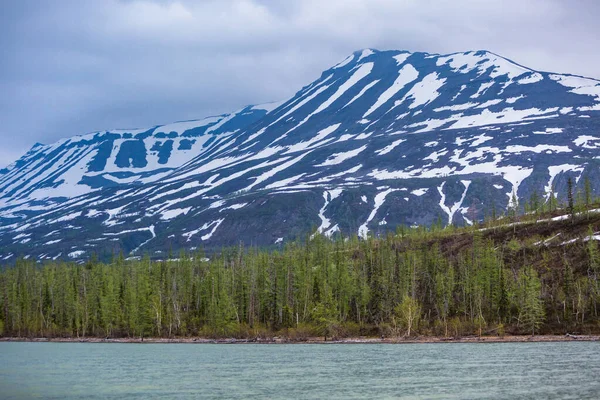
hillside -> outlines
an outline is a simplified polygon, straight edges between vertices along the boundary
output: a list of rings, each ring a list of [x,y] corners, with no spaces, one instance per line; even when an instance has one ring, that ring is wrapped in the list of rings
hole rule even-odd
[[[459,338],[472,335],[537,334],[599,334],[598,304],[600,300],[600,203],[588,206],[580,205],[571,215],[559,210],[548,213],[534,213],[517,219],[496,221],[480,226],[457,228],[405,228],[379,239],[332,240],[320,235],[301,243],[290,243],[273,252],[250,248],[237,247],[224,249],[208,260],[202,252],[186,255],[182,253],[167,261],[129,260],[117,257],[108,265],[91,259],[83,265],[48,262],[40,268],[32,261],[21,260],[0,272],[0,335],[17,337],[103,337],[114,338],[165,337],[264,338],[276,336],[302,341],[315,336],[335,338],[366,336],[388,337],[421,335]]]
[[[572,178],[576,191],[583,190],[584,177],[590,178],[593,188],[600,188],[599,151],[600,82],[593,79],[535,71],[487,51],[443,55],[397,51],[363,50],[355,53],[285,101],[263,107],[249,107],[230,115],[146,129],[101,132],[36,147],[0,174],[0,260],[12,263],[19,255],[38,260],[62,259],[87,260],[94,254],[105,260],[120,252],[135,257],[163,258],[170,250],[216,249],[241,242],[247,245],[272,246],[302,238],[316,230],[326,236],[377,235],[396,230],[398,226],[429,226],[440,221],[444,225],[469,225],[493,214],[500,215],[535,196],[547,201],[553,193],[560,201],[566,201],[567,181]]]

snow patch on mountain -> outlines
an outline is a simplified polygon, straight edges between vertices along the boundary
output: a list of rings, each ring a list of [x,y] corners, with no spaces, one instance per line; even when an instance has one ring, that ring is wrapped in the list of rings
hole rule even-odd
[[[414,85],[405,96],[401,102],[411,99],[413,101],[409,106],[410,110],[427,104],[435,100],[440,95],[439,90],[445,83],[447,79],[440,79],[438,73],[431,73],[424,77],[421,82]]]
[[[341,195],[344,189],[334,189],[327,191],[323,192],[323,197],[325,202],[323,206],[319,212],[319,217],[321,221],[321,225],[319,227],[317,231],[322,234],[327,233],[326,236],[330,236],[336,231],[326,233],[326,231],[331,227],[331,220],[325,216],[325,212],[330,203]]]
[[[419,74],[417,70],[410,64],[405,64],[399,72],[398,76],[394,82],[386,91],[381,94],[375,103],[369,109],[363,116],[363,119],[367,117],[386,103],[395,95],[400,91],[408,84],[416,80]]]
[[[444,182],[437,188],[440,195],[440,207],[448,216],[448,224],[452,224],[454,217],[455,213],[460,209],[463,203],[471,183],[471,181],[463,180],[465,181],[461,181],[465,188],[462,194],[461,199],[450,207],[446,206],[446,196],[443,190],[446,182]]]
[[[391,193],[396,191],[399,189],[388,189],[384,191],[377,194],[374,199],[374,205],[373,209],[370,214],[365,223],[360,226],[358,232],[358,236],[366,240],[369,230],[368,225],[375,217],[378,211],[385,201],[386,197]]]
[[[553,185],[555,180],[556,176],[560,174],[568,171],[583,172],[583,168],[581,166],[569,164],[563,164],[565,165],[549,166],[548,169],[550,177],[548,183],[544,188],[546,200],[548,200],[553,193],[557,193]]]
[[[365,150],[366,150],[367,146],[368,145],[364,145],[359,148],[345,152],[333,154],[323,163],[316,165],[319,166],[327,166],[336,165],[340,164],[349,159],[355,157]]]

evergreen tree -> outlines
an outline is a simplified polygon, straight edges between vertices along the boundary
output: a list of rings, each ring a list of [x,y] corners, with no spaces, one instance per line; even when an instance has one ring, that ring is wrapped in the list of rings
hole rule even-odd
[[[532,336],[536,334],[534,333],[540,329],[545,317],[545,313],[542,300],[541,299],[541,284],[537,273],[534,269],[529,267],[524,270],[521,275],[522,295],[522,307],[520,316],[520,320],[525,330],[531,332]]]
[[[592,196],[593,196],[591,182],[588,175],[586,175],[584,179],[584,188],[585,204],[586,208],[590,207],[593,201]]]
[[[530,198],[530,211],[534,213],[538,212],[540,208],[540,199],[536,189],[534,190]]]
[[[504,269],[502,266],[499,269],[498,284],[498,314],[499,322],[502,323],[506,321],[508,314],[509,303],[508,294],[506,283],[504,275]]]
[[[573,182],[571,177],[569,177],[567,182],[568,186],[567,197],[568,202],[568,206],[567,210],[573,220],[575,211],[573,188]]]
[[[558,201],[556,197],[555,188],[554,190],[554,185],[552,185],[548,200],[549,211],[552,213],[552,212],[556,211],[556,210],[558,206]]]

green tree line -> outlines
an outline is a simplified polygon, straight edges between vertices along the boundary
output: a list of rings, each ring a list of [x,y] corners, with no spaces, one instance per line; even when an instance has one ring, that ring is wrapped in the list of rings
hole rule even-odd
[[[587,333],[600,331],[598,315],[600,256],[596,239],[570,246],[570,251],[525,244],[516,240],[499,241],[474,228],[459,230],[434,228],[402,229],[381,238],[332,240],[318,235],[301,243],[290,243],[276,251],[240,247],[226,249],[208,259],[201,253],[185,255],[171,261],[125,260],[120,255],[109,264],[91,260],[84,264],[54,262],[40,265],[24,259],[0,271],[0,334],[4,336],[53,337],[182,337],[189,336],[246,338],[281,335],[300,340],[310,336],[340,337],[366,335],[404,336],[423,335],[455,336],[492,334]]]

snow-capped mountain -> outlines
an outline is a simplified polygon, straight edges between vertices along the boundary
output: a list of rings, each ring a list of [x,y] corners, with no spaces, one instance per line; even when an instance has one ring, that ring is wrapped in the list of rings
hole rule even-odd
[[[576,76],[534,71],[487,51],[443,55],[397,51],[364,50],[356,52],[282,103],[247,107],[233,114],[145,129],[108,131],[77,137],[46,146],[39,144],[0,174],[0,260],[9,261],[20,255],[44,259],[64,258],[83,259],[95,253],[102,257],[120,251],[137,256],[145,253],[163,259],[170,250],[238,244],[273,245],[305,236],[316,230],[324,234],[367,235],[393,230],[400,225],[430,224],[441,218],[443,223],[467,224],[508,208],[513,193],[525,200],[534,192],[547,197],[552,190],[564,199],[567,177],[573,177],[580,187],[586,174],[599,189],[600,125],[600,81]]]

